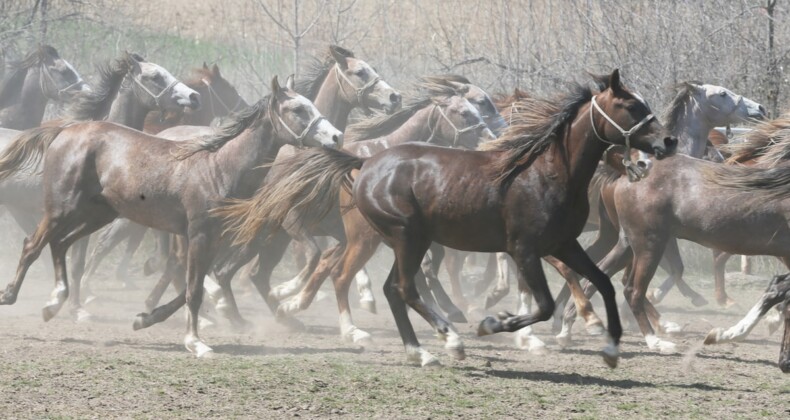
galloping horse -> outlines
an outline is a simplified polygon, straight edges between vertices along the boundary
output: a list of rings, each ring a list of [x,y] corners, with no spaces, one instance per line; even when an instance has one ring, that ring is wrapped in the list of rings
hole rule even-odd
[[[12,69],[0,84],[0,127],[17,130],[23,130],[39,126],[42,120],[48,100],[61,101],[70,101],[76,93],[90,90],[79,74],[70,63],[60,57],[56,49],[48,45],[42,45],[18,62],[11,65]]]
[[[166,129],[181,125],[208,126],[217,118],[223,118],[234,112],[249,106],[239,94],[234,86],[221,76],[219,68],[215,63],[210,69],[205,62],[202,67],[193,70],[193,77],[185,81],[186,86],[196,91],[207,105],[187,113],[180,109],[160,109],[156,112],[149,112],[141,131],[151,134],[156,134]],[[118,218],[99,234],[95,245],[85,267],[83,282],[86,289],[92,277],[103,259],[118,245],[123,241],[127,241],[126,249],[115,271],[116,278],[127,279],[128,267],[148,228],[131,222],[127,219]],[[157,255],[147,260],[145,268],[146,272],[152,272],[159,264]],[[160,237],[158,244],[160,253],[168,251],[167,241]]]
[[[94,122],[31,131],[16,140],[10,153],[0,160],[0,177],[8,177],[27,162],[37,161],[46,150],[43,178],[46,212],[35,233],[26,240],[15,278],[0,297],[0,304],[14,304],[29,265],[37,258],[45,245],[50,244],[56,273],[56,286],[51,299],[43,309],[44,318],[49,319],[56,314],[69,294],[65,265],[65,252],[74,241],[95,231],[120,216],[150,227],[187,237],[187,291],[175,299],[185,299],[189,309],[188,328],[184,343],[188,350],[200,356],[212,351],[198,336],[198,312],[202,299],[204,278],[220,245],[222,233],[221,221],[210,216],[210,211],[227,199],[249,197],[267,170],[262,165],[273,160],[282,145],[337,147],[342,140],[342,134],[324,119],[311,102],[292,90],[291,77],[282,89],[275,76],[272,82],[272,94],[252,107],[236,115],[213,135],[184,142],[174,142],[150,136],[112,123]]]
[[[609,322],[610,341],[604,350],[604,359],[611,367],[617,364],[621,330],[613,288],[609,280],[586,255],[576,239],[583,229],[588,213],[587,189],[601,155],[610,144],[627,144],[661,158],[674,152],[677,144],[655,120],[644,100],[621,85],[619,73],[616,69],[607,79],[599,79],[600,94],[579,85],[559,102],[533,99],[522,101],[510,127],[499,140],[487,143],[485,151],[468,151],[413,144],[393,147],[366,159],[338,151],[307,151],[298,157],[311,172],[324,174],[304,181],[293,176],[293,183],[301,182],[287,198],[307,215],[323,215],[337,204],[335,192],[352,181],[347,175],[355,169],[359,170],[352,189],[353,199],[359,211],[395,252],[395,261],[384,288],[409,360],[426,365],[437,363],[437,359],[420,346],[406,311],[406,304],[426,319],[446,343],[445,347],[454,357],[463,358],[465,354],[461,340],[452,324],[421,300],[414,283],[421,262],[432,241],[461,250],[484,252],[506,252],[514,258],[518,267],[520,288],[534,291],[539,309],[535,314],[516,316],[505,313],[484,319],[477,330],[480,335],[516,330],[551,317],[554,305],[540,262],[540,256],[554,255],[602,288]],[[260,217],[249,217],[234,229],[248,238],[263,228]]]
[[[300,187],[311,183],[313,178],[324,176],[322,166],[313,167],[310,161],[303,162],[300,154],[280,164],[279,172],[284,176],[259,191],[253,199],[220,209],[217,213],[227,219],[241,223],[264,214],[258,223],[287,229],[294,225],[299,225],[314,233],[326,232],[338,239],[339,244],[325,252],[318,267],[300,293],[285,301],[277,309],[277,316],[289,315],[309,307],[319,288],[331,270],[343,269],[342,276],[335,272],[333,281],[337,299],[342,337],[359,344],[366,344],[371,335],[353,325],[348,296],[351,281],[376,250],[380,241],[379,236],[359,214],[354,207],[345,212],[346,204],[342,203],[324,218],[317,218],[320,223],[301,223],[303,217],[294,204]],[[357,138],[344,149],[355,156],[367,158],[397,145],[414,142],[423,142],[439,146],[473,149],[480,143],[494,138],[477,109],[463,95],[466,91],[459,92],[446,85],[432,85],[433,89],[409,100],[402,110],[391,116],[371,119],[350,127],[349,131]],[[241,239],[250,243],[256,236]],[[381,132],[392,131],[386,135],[377,137]],[[337,232],[342,225],[343,231]]]

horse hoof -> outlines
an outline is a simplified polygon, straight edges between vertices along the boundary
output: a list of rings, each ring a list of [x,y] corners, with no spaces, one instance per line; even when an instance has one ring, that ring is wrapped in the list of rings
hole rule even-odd
[[[373,314],[377,314],[377,311],[376,304],[375,300],[360,300],[360,305],[361,309],[362,309],[369,312]]]
[[[0,297],[0,305],[11,305],[15,303],[17,298],[17,296],[12,293],[6,292],[4,292]]]
[[[682,326],[674,322],[669,321],[661,324],[661,326],[666,334],[671,335],[675,335],[679,334],[684,331],[685,326]]]
[[[691,300],[692,305],[696,307],[700,307],[708,305],[709,302],[703,297],[699,295],[695,295]]]
[[[421,367],[438,366],[442,365],[439,359],[434,356],[420,347],[415,347],[407,346],[406,353],[407,358],[407,362],[415,364],[419,363]]]
[[[349,342],[364,347],[370,347],[373,343],[372,336],[368,333],[358,328],[354,327],[352,331],[345,333],[343,336],[344,341]]]
[[[93,315],[87,311],[83,308],[79,308],[74,312],[76,322],[80,323],[84,323],[89,322],[93,320]]]
[[[149,315],[145,313],[141,313],[137,315],[136,316],[132,326],[134,331],[138,331],[139,330],[147,327],[145,320],[145,318]]]
[[[662,340],[659,344],[658,349],[661,355],[662,354],[673,354],[677,353],[677,346],[675,343],[667,341]]]
[[[464,345],[460,337],[456,333],[452,332],[447,334],[444,338],[446,342],[444,347],[447,353],[451,356],[457,360],[464,360],[466,357]]]
[[[464,314],[463,313],[459,311],[454,311],[456,312],[452,312],[447,315],[448,320],[454,323],[467,323],[468,321]]]
[[[522,350],[527,350],[530,354],[537,355],[544,355],[548,353],[548,351],[544,342],[536,337],[532,335],[525,335],[517,334],[515,341],[516,343],[516,347]]]
[[[717,304],[723,308],[727,309],[735,305],[736,305],[737,302],[731,298],[729,297],[725,297],[727,298],[718,298],[717,300]]]
[[[600,321],[595,321],[595,322],[588,324],[585,328],[587,332],[588,335],[593,336],[598,336],[603,335],[606,331],[606,329],[605,329]]]
[[[558,345],[562,348],[566,348],[571,346],[572,344],[572,339],[570,334],[559,334],[555,336]]]
[[[705,346],[706,345],[717,344],[721,338],[722,333],[724,332],[724,328],[713,328],[707,335],[704,341]]]
[[[603,358],[605,363],[611,368],[616,368],[618,364],[619,356],[619,351],[617,346],[610,344],[605,347],[602,352]]]
[[[493,334],[502,331],[502,322],[491,316],[488,316],[480,323],[477,332],[477,336],[483,336]]]
[[[57,315],[62,305],[63,304],[51,304],[46,306],[42,309],[42,313],[43,319],[46,323],[47,322]]]
[[[656,288],[650,291],[650,293],[646,294],[646,297],[650,303],[654,304],[658,304],[662,301],[664,296],[660,289]]]
[[[208,358],[213,356],[213,350],[206,344],[199,340],[191,339],[186,339],[185,342],[185,346],[188,351],[193,354],[198,358]]]

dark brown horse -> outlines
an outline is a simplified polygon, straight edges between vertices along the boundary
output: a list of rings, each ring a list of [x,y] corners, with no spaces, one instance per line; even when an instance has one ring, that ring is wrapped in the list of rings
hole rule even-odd
[[[36,127],[41,123],[48,100],[69,102],[76,93],[90,90],[88,86],[73,67],[65,59],[61,58],[55,48],[48,45],[42,45],[18,62],[11,65],[11,70],[0,83],[0,127],[18,130],[23,130]]]
[[[595,96],[591,89],[577,86],[573,92],[557,101],[531,99],[519,103],[519,113],[501,139],[487,145],[485,151],[467,151],[412,144],[393,147],[365,160],[342,152],[304,152],[301,157],[307,166],[326,174],[289,197],[308,209],[307,214],[324,214],[335,205],[334,195],[326,192],[327,183],[335,191],[351,182],[347,175],[354,169],[361,170],[353,183],[353,199],[360,212],[395,252],[395,263],[383,288],[406,348],[408,360],[426,365],[439,362],[420,346],[406,312],[407,304],[427,320],[446,343],[445,347],[455,357],[464,358],[463,345],[453,325],[421,300],[413,280],[432,241],[461,250],[484,252],[507,252],[515,259],[519,273],[519,285],[534,292],[539,307],[535,314],[516,316],[506,313],[484,319],[477,330],[480,335],[516,330],[551,317],[555,306],[542,269],[540,256],[553,255],[603,288],[609,324],[610,342],[604,350],[604,359],[612,367],[617,363],[621,330],[613,288],[609,280],[586,255],[576,239],[583,229],[588,213],[587,189],[601,155],[610,143],[629,145],[661,157],[674,152],[678,141],[667,136],[642,99],[621,86],[619,72],[615,70],[607,80],[600,79],[601,92]],[[254,232],[262,228],[259,218],[252,217],[238,227],[237,232]]]
[[[187,290],[170,303],[176,305],[185,300],[190,310],[185,346],[199,357],[212,351],[198,336],[198,313],[202,300],[204,278],[220,245],[222,231],[221,222],[210,216],[210,212],[224,200],[252,195],[267,170],[262,165],[273,160],[282,145],[337,147],[342,140],[342,134],[324,119],[311,102],[292,90],[290,80],[283,89],[274,77],[272,84],[272,94],[227,122],[214,135],[185,142],[174,142],[150,136],[112,123],[96,122],[40,129],[17,139],[12,148],[15,152],[4,155],[0,163],[0,174],[7,177],[27,162],[35,161],[46,151],[43,178],[46,214],[34,234],[26,240],[15,279],[0,297],[0,304],[14,304],[29,265],[37,258],[45,245],[49,244],[56,273],[56,286],[51,299],[43,309],[44,318],[49,319],[56,314],[69,294],[65,265],[65,252],[74,241],[95,231],[120,216],[150,227],[187,237]],[[146,323],[145,314],[135,323]]]

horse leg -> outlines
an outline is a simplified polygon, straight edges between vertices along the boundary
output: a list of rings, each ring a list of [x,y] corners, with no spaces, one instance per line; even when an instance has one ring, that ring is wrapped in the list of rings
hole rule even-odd
[[[422,273],[425,277],[431,294],[435,299],[441,309],[446,313],[449,320],[453,322],[467,323],[467,320],[462,311],[455,305],[447,294],[438,277],[438,273],[445,255],[445,247],[439,244],[433,243],[430,248],[431,252],[427,253],[422,263]]]
[[[704,341],[705,344],[714,344],[743,341],[757,324],[762,317],[773,307],[789,298],[790,300],[790,275],[786,274],[774,276],[763,294],[749,311],[745,317],[734,326],[726,330],[719,328],[715,328],[709,332]]]
[[[213,350],[199,338],[199,312],[203,297],[204,288],[203,283],[213,258],[212,248],[214,244],[214,237],[210,228],[206,227],[202,231],[194,226],[190,226],[187,251],[186,268],[187,286],[185,299],[188,310],[187,331],[184,341],[185,348],[199,358],[211,354]]]
[[[447,249],[444,258],[445,265],[450,281],[453,299],[457,306],[463,310],[468,309],[469,304],[463,294],[461,286],[461,274],[463,267],[465,254],[464,252],[452,249]]]
[[[145,226],[134,224],[131,228],[124,253],[115,272],[116,277],[122,280],[126,289],[133,288],[129,280],[129,266],[133,257],[140,246],[145,235],[148,229]]]
[[[732,255],[729,253],[713,250],[714,258],[715,299],[720,306],[727,308],[737,303],[727,295],[725,286],[726,266],[727,262]]]
[[[547,353],[545,343],[536,336],[534,334],[531,326],[527,326],[515,332],[515,341],[516,347],[528,351],[533,354],[541,355]],[[517,315],[529,315],[532,311],[532,294],[528,291],[521,291],[519,294],[519,302]]]
[[[168,258],[170,247],[170,238],[171,234],[163,231],[155,231],[156,239],[157,237],[156,247],[152,255],[145,261],[143,272],[144,276],[149,276],[163,267]]]
[[[385,293],[395,316],[397,325],[405,346],[408,360],[412,362],[418,362],[423,366],[440,363],[437,359],[421,348],[405,309],[405,303],[419,314],[430,324],[437,334],[445,343],[445,349],[450,355],[459,360],[463,360],[465,356],[464,346],[457,331],[451,323],[421,299],[413,279],[420,269],[421,262],[431,243],[429,239],[425,238],[421,229],[407,226],[396,232],[397,237],[392,242],[395,255],[394,273],[396,278],[388,278],[385,288]],[[393,280],[398,283],[392,285]]]
[[[296,217],[289,215],[283,224],[286,230],[293,240],[299,243],[307,260],[306,264],[298,274],[297,276],[290,280],[273,288],[270,293],[276,299],[281,300],[294,295],[300,291],[305,285],[311,275],[315,270],[320,260],[321,254],[321,250],[316,240],[304,226],[296,220],[291,220],[290,217]]]
[[[625,295],[647,344],[651,350],[659,350],[662,354],[675,353],[676,345],[670,341],[662,340],[655,336],[655,332],[650,322],[646,308],[646,291],[650,281],[655,273],[666,246],[666,237],[658,233],[637,237],[631,245],[634,252],[633,265],[625,291]]]
[[[86,313],[79,302],[73,299],[79,299],[81,285],[81,281],[84,275],[87,255],[87,251],[89,243],[89,236],[85,236],[76,240],[71,250],[71,277],[73,280],[73,285],[74,290],[73,297],[71,301],[75,306],[72,306],[72,311],[79,320],[81,315],[85,319],[89,318],[90,314]],[[91,233],[96,231],[94,229]]]
[[[99,234],[95,245],[85,267],[85,273],[82,279],[86,293],[86,302],[94,301],[95,297],[92,291],[93,280],[96,270],[103,259],[123,240],[128,237],[128,233],[127,228],[132,222],[127,219],[117,219]],[[77,287],[76,283],[78,280],[75,276],[74,281],[74,287]]]
[[[41,215],[37,216],[38,210],[33,211],[27,208],[21,208],[7,204],[5,207],[13,218],[24,232],[26,237],[30,237],[34,234],[41,219]],[[42,261],[42,265],[45,271],[45,276],[49,278],[54,278],[55,274],[53,268],[50,264],[47,264]]]
[[[10,305],[15,303],[20,289],[26,274],[31,264],[38,259],[42,250],[49,242],[55,232],[55,228],[46,214],[33,234],[24,239],[23,248],[14,280],[8,284],[6,288],[0,296],[0,305]]]
[[[494,306],[509,293],[510,286],[509,282],[510,274],[510,264],[506,253],[496,253],[497,273],[495,286],[486,297],[484,309],[488,309]]]
[[[206,290],[214,304],[217,311],[231,322],[232,327],[238,332],[245,332],[252,329],[252,323],[244,319],[240,313],[231,286],[231,282],[236,272],[251,260],[254,256],[250,246],[245,246],[239,249],[234,249],[230,257],[221,263],[216,265],[214,269],[214,281],[210,275],[206,281]],[[216,282],[216,286],[210,283]]]
[[[279,305],[276,312],[278,316],[291,315],[307,309],[314,299],[324,281],[329,275],[332,268],[344,251],[345,244],[339,243],[323,252],[316,268],[311,274],[307,282],[298,293],[283,301]]]
[[[496,279],[497,271],[500,267],[498,266],[497,253],[489,253],[488,262],[487,260],[486,268],[482,277],[474,286],[474,292],[475,296],[483,295],[489,287],[493,284]]]
[[[653,299],[647,298],[655,303],[660,302],[666,295],[673,285],[677,285],[678,289],[685,297],[690,299],[692,304],[697,307],[703,306],[707,304],[707,300],[694,290],[684,281],[683,277],[684,267],[678,245],[677,238],[671,238],[668,243],[661,260],[660,265],[663,269],[669,273],[669,276],[659,288],[653,291],[652,295]]]
[[[361,308],[371,313],[376,314],[377,312],[375,298],[372,291],[372,284],[366,268],[362,267],[355,275],[355,282],[357,285],[357,290],[360,298],[359,303]]]
[[[752,275],[753,273],[752,265],[750,256],[745,255],[741,255],[741,273],[745,275]]]
[[[787,296],[782,306],[782,312],[784,316],[784,337],[781,345],[779,362],[778,363],[781,370],[785,373],[790,373],[790,296]]]
[[[547,256],[543,259],[550,264],[567,280],[565,284],[575,302],[570,303],[566,300],[565,305],[569,308],[573,308],[573,312],[569,312],[567,316],[571,318],[567,324],[567,328],[563,324],[563,319],[564,315],[560,316],[559,321],[560,328],[556,337],[558,344],[562,347],[568,347],[571,343],[571,338],[570,329],[575,319],[577,313],[579,313],[585,321],[585,327],[588,333],[593,336],[602,335],[605,331],[602,321],[594,311],[591,303],[580,283],[580,276],[572,270],[560,260],[551,256]],[[557,316],[558,311],[555,303],[555,314],[552,316]]]

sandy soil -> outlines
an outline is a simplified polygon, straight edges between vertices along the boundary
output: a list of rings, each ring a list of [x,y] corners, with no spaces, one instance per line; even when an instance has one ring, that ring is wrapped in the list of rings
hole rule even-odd
[[[701,341],[711,326],[729,326],[741,316],[761,291],[764,281],[731,282],[732,294],[741,305],[724,310],[712,306],[694,309],[674,291],[660,307],[666,318],[687,325],[685,333],[673,338],[682,350],[676,355],[661,355],[647,349],[638,333],[629,330],[624,336],[620,366],[612,371],[600,359],[601,338],[586,336],[579,322],[575,329],[576,346],[563,350],[556,345],[548,324],[535,328],[551,352],[537,357],[515,348],[508,334],[483,339],[473,336],[476,323],[459,325],[467,347],[467,360],[455,361],[446,354],[423,320],[412,317],[425,348],[441,358],[443,367],[424,369],[407,364],[392,318],[379,292],[379,315],[355,310],[356,325],[374,334],[375,345],[364,350],[340,340],[333,294],[298,317],[309,327],[304,332],[291,332],[274,323],[259,296],[238,291],[243,314],[258,325],[253,333],[235,334],[224,323],[204,331],[202,336],[217,351],[212,359],[197,360],[183,349],[184,316],[181,312],[165,323],[137,333],[131,330],[132,317],[142,309],[142,300],[153,279],[136,279],[137,290],[125,291],[117,280],[108,281],[97,288],[102,299],[88,308],[97,316],[93,323],[74,323],[66,307],[57,318],[45,324],[39,314],[52,283],[36,268],[23,288],[18,304],[0,308],[0,410],[5,418],[131,418],[281,417],[416,418],[588,418],[679,417],[688,418],[787,417],[790,412],[790,376],[782,375],[776,365],[780,336],[768,336],[764,325],[757,328],[747,343],[702,348]],[[10,258],[0,260],[0,271],[8,279],[15,266]],[[385,270],[375,268],[372,275],[378,293]],[[498,309],[514,309],[515,301],[512,295]],[[692,279],[690,283],[708,285],[708,281]],[[103,275],[110,278],[112,267],[105,267]],[[713,296],[709,288],[702,288],[706,297]],[[387,256],[378,257],[383,268]]]

